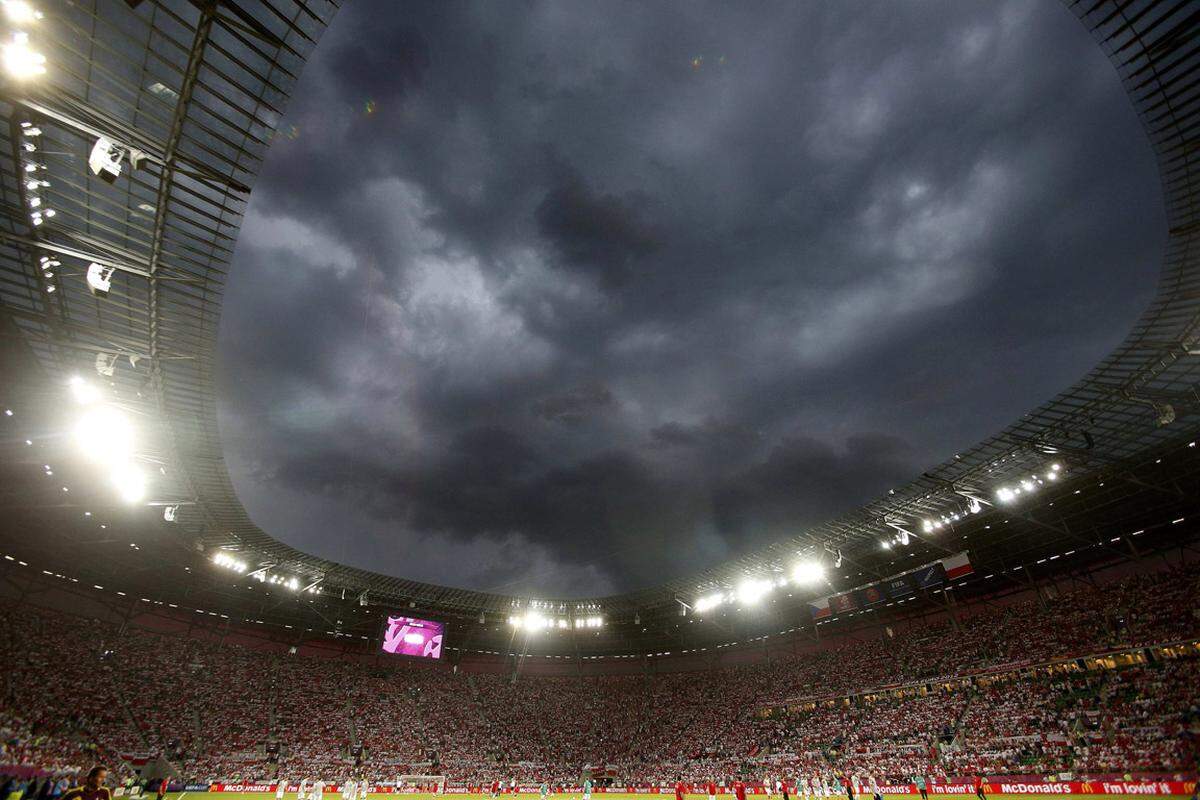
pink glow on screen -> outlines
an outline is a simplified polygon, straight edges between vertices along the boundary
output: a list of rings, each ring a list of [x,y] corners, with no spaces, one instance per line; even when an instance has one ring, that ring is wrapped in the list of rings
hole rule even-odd
[[[402,616],[389,616],[382,646],[384,652],[402,655],[439,659],[441,654],[443,635],[443,625],[437,622]]]

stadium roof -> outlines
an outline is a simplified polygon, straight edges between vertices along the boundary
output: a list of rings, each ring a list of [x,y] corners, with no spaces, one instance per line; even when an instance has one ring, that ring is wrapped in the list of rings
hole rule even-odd
[[[338,7],[334,0],[87,0],[70,4],[35,1],[45,17],[27,24],[10,21],[5,41],[25,31],[29,49],[45,55],[45,74],[5,79],[0,129],[4,216],[0,228],[0,320],[8,345],[20,351],[8,362],[24,379],[2,395],[46,430],[66,428],[71,376],[109,383],[113,401],[138,421],[138,457],[155,523],[168,506],[176,512],[171,535],[206,558],[220,551],[272,573],[378,602],[470,613],[507,613],[531,600],[413,581],[346,566],[298,551],[254,525],[229,482],[217,428],[214,360],[223,291],[248,194],[306,59]],[[750,576],[784,576],[802,558],[843,559],[857,569],[839,589],[969,548],[978,564],[1003,564],[1074,546],[1116,550],[1105,538],[1109,529],[1144,516],[1171,517],[1193,507],[1195,494],[1182,487],[1179,476],[1153,466],[1194,438],[1200,416],[1200,9],[1177,0],[1090,0],[1068,3],[1116,67],[1158,156],[1169,227],[1157,294],[1124,342],[1080,380],[1004,429],[861,508],[701,574],[633,594],[562,602],[565,609],[594,604],[610,615],[664,613]],[[7,472],[10,509],[16,494],[34,512],[63,506],[37,466]],[[1045,475],[1053,462],[1062,464],[1061,482],[1004,506],[996,492]],[[121,158],[118,176],[97,175],[88,160],[101,136]],[[106,295],[89,289],[89,264],[97,281],[112,280]],[[880,543],[902,538],[908,542],[884,551]]]

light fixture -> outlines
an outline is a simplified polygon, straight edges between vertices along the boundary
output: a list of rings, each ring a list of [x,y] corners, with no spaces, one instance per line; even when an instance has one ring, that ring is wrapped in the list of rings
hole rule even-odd
[[[752,605],[756,603],[769,592],[772,587],[771,581],[763,579],[753,578],[747,578],[740,583],[737,588],[737,597],[739,601],[747,605]]]
[[[809,585],[817,583],[825,577],[825,570],[823,565],[818,561],[805,561],[797,564],[793,567],[792,577],[793,581],[800,585]]]
[[[98,374],[107,377],[113,377],[115,370],[115,365],[118,359],[118,354],[101,352],[96,354],[95,364],[95,368]]]
[[[724,602],[725,598],[723,594],[719,593],[715,593],[700,598],[695,602],[694,606],[696,613],[702,613],[718,606]]]
[[[80,419],[75,428],[75,439],[85,456],[93,460],[112,463],[127,459],[133,448],[133,430],[128,418],[120,412],[110,407],[103,406],[89,409]]]
[[[100,393],[98,389],[78,376],[73,376],[68,382],[74,399],[80,404],[89,405],[97,401],[100,397]]]
[[[10,21],[17,24],[27,24],[35,22],[43,18],[43,14],[35,9],[30,3],[25,0],[2,0],[3,10]]]
[[[87,283],[92,294],[97,296],[106,297],[111,287],[111,278],[115,271],[114,267],[101,265],[93,262],[89,264],[86,276]]]
[[[100,136],[96,141],[89,155],[88,164],[94,174],[107,182],[112,183],[119,177],[124,156],[124,149],[104,136]]]
[[[126,502],[132,503],[140,501],[145,495],[146,488],[144,475],[136,465],[127,462],[117,466],[111,476],[111,481],[121,498]]]
[[[88,163],[93,173],[106,182],[112,183],[121,175],[122,163],[127,157],[132,168],[137,169],[146,154],[134,148],[127,148],[103,136],[99,136],[89,155]]]
[[[1176,417],[1176,413],[1174,407],[1169,403],[1155,403],[1154,408],[1156,415],[1156,422],[1159,427],[1163,427],[1168,425],[1175,421]]]
[[[5,68],[10,75],[19,80],[31,78],[46,73],[45,64],[46,60],[44,55],[31,49],[27,33],[18,31],[14,33],[11,41],[3,47],[2,58]]]

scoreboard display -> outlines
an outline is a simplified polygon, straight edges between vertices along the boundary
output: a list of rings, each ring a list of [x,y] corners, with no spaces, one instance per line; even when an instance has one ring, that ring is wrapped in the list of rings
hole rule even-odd
[[[381,648],[384,653],[422,658],[441,659],[444,625],[439,622],[404,616],[388,614],[386,621]]]

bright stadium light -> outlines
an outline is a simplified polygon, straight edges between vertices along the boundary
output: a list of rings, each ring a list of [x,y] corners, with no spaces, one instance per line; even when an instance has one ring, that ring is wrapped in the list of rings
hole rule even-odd
[[[96,407],[85,412],[76,425],[74,433],[76,442],[86,457],[96,461],[112,463],[122,462],[129,457],[133,448],[133,429],[125,415],[109,407]]]
[[[3,9],[5,14],[10,21],[16,24],[28,24],[33,23],[43,18],[43,14],[35,9],[30,3],[25,0],[2,0]]]
[[[699,598],[696,602],[694,606],[696,613],[702,613],[720,605],[726,600],[725,596],[721,593],[715,593]]]
[[[100,392],[96,387],[83,379],[79,376],[74,376],[68,381],[74,399],[81,404],[88,405],[97,401],[100,397]]]
[[[792,574],[792,578],[795,583],[801,585],[811,585],[820,582],[825,576],[825,568],[819,561],[805,561],[795,565]]]
[[[769,592],[772,587],[771,581],[762,579],[748,578],[739,584],[737,591],[737,597],[739,601],[747,605],[752,605],[756,603],[760,600]]]
[[[1011,489],[1007,487],[1002,487],[996,491],[996,497],[999,502],[1004,503],[1012,502],[1015,498],[1015,492]]]
[[[135,465],[127,463],[118,466],[111,475],[111,481],[120,496],[125,502],[134,503],[140,501],[145,496],[146,486],[145,476]]]
[[[44,55],[31,49],[29,45],[28,34],[21,32],[15,32],[10,42],[3,47],[2,57],[5,68],[10,75],[19,80],[31,78],[46,73],[45,65],[46,59]]]

